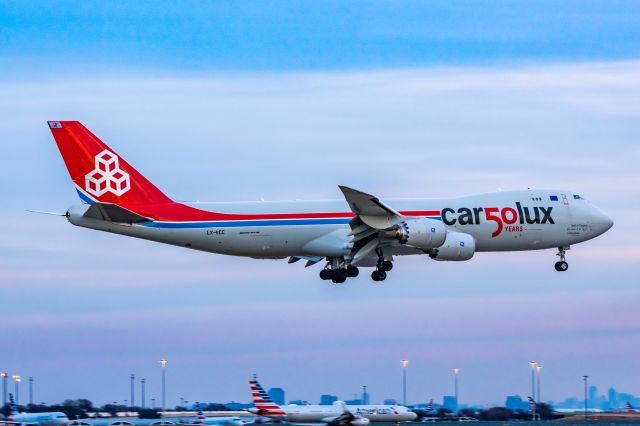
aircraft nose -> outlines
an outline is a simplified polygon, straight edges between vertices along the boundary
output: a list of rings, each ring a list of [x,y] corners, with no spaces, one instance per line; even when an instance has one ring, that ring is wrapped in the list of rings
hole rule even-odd
[[[612,219],[607,215],[598,209],[594,209],[593,214],[593,221],[594,227],[598,234],[602,234],[608,230],[612,227],[614,223]]]

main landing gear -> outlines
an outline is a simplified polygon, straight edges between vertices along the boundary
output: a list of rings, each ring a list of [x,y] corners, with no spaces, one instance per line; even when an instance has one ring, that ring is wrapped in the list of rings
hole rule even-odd
[[[384,281],[387,277],[387,273],[393,269],[393,264],[390,260],[385,260],[381,249],[376,250],[378,255],[378,259],[376,269],[372,272],[371,277],[373,281]]]
[[[560,261],[556,262],[555,265],[555,270],[561,272],[567,271],[568,269],[568,263],[565,261],[566,251],[570,249],[570,247],[566,246],[568,247],[558,247],[558,251],[557,256],[561,257],[560,258]]]
[[[338,284],[343,283],[349,278],[357,277],[359,274],[358,268],[350,265],[345,267],[340,267],[332,268],[331,262],[324,269],[320,271],[320,278],[323,280],[330,280],[334,283]]]

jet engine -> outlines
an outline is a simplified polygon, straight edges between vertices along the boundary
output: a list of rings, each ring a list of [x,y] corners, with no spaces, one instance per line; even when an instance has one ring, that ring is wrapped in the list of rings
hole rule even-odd
[[[368,426],[370,422],[371,421],[367,418],[363,417],[357,417],[352,420],[348,423],[352,426]]]
[[[439,247],[430,250],[429,254],[432,259],[446,261],[465,261],[471,259],[475,252],[475,239],[469,234],[451,231],[448,231],[443,245]]]
[[[400,223],[393,228],[394,236],[400,243],[415,247],[421,249],[429,249],[439,247],[444,244],[447,234],[446,229],[441,221],[432,219],[410,219]]]

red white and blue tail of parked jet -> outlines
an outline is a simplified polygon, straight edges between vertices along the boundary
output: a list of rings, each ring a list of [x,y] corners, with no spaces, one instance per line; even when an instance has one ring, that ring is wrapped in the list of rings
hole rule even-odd
[[[325,261],[319,277],[339,283],[358,275],[360,267],[373,267],[372,278],[376,281],[384,280],[398,255],[426,255],[433,260],[454,261],[470,260],[477,252],[518,251],[557,248],[559,259],[554,265],[557,271],[567,271],[566,251],[572,245],[592,239],[606,232],[613,224],[611,219],[575,192],[558,189],[507,191],[444,199],[382,199],[345,186],[339,186],[344,199],[314,201],[221,203],[177,202],[165,194],[112,149],[77,121],[49,121],[49,125],[82,204],[70,207],[65,215],[73,225],[215,253],[256,258],[277,259],[289,258],[289,264],[305,259],[308,266]]]
[[[255,414],[269,418],[275,421],[284,421],[290,424],[310,425],[325,424],[329,426],[367,426],[372,422],[398,423],[415,420],[418,416],[406,407],[393,405],[347,405],[342,401],[336,401],[331,405],[294,405],[280,406],[272,399],[260,384],[254,374],[253,380],[249,381],[254,407],[250,411]]]

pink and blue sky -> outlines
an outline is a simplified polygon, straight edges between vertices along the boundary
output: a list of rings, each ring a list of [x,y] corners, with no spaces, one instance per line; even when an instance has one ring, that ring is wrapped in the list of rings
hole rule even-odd
[[[453,392],[451,368],[460,368],[461,403],[500,404],[506,394],[529,394],[529,360],[542,363],[544,400],[580,394],[584,373],[598,386],[640,395],[639,230],[637,210],[640,205],[640,25],[637,2],[408,2],[196,2],[170,3],[4,2],[0,7],[0,138],[2,142],[0,264],[2,305],[0,371],[36,377],[35,401],[55,402],[84,396],[100,403],[127,399],[129,373],[148,379],[147,399],[160,398],[158,358],[168,357],[168,400],[248,401],[247,379],[256,371],[266,387],[283,386],[289,398],[316,402],[322,392],[347,398],[367,384],[374,402],[401,397],[400,359],[409,358],[408,402],[424,402]],[[418,257],[400,258],[387,282],[374,284],[364,275],[339,287],[317,279],[318,267],[304,270],[301,265],[217,256],[72,227],[64,219],[25,213],[26,209],[62,211],[78,200],[45,122],[50,119],[80,120],[176,200],[339,199],[338,184],[346,184],[386,198],[445,196],[530,187],[570,188],[602,208],[616,223],[608,233],[569,251],[570,270],[564,274],[554,272],[555,251],[477,255],[470,263],[441,263]]]

